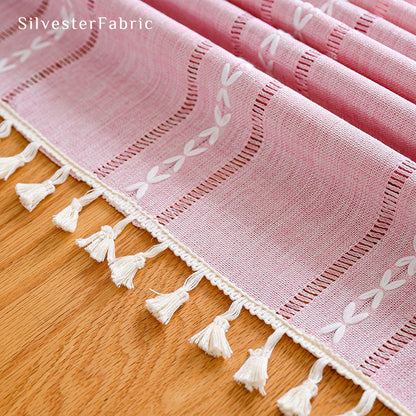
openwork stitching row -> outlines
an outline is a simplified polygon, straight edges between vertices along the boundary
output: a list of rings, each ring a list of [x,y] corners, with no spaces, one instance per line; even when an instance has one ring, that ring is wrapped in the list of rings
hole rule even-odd
[[[93,11],[95,7],[95,0],[88,0],[87,3],[87,7],[89,11]]]
[[[359,18],[356,23],[354,27],[354,29],[366,34],[369,29],[372,25],[376,19],[376,15],[375,17],[372,13],[364,12]]]
[[[338,58],[339,49],[343,40],[347,34],[350,30],[350,28],[342,24],[339,24],[333,29],[329,36],[327,40],[327,52],[328,56],[329,56],[335,60],[339,59]]]
[[[386,364],[404,348],[411,342],[415,340],[416,336],[416,316],[414,316],[400,329],[389,339],[384,343],[359,366],[363,373],[369,377],[373,376],[380,368]]]
[[[274,2],[274,0],[262,0],[260,7],[261,15],[261,19],[266,22],[270,24],[272,24],[272,9]]]
[[[309,49],[303,53],[298,62],[296,66],[295,73],[294,72],[297,88],[302,95],[309,96],[308,83],[309,72],[316,58],[318,58],[321,54],[313,49]]]
[[[374,11],[373,11],[375,15],[385,18],[386,15],[391,5],[392,1],[393,0],[378,0],[374,8]]]
[[[93,49],[97,41],[99,31],[96,24],[94,24],[87,41],[79,48],[53,64],[36,73],[16,87],[10,92],[1,98],[4,102],[9,103],[20,94],[32,86],[40,82],[49,76],[55,73],[61,69],[75,62],[85,56],[90,51]],[[94,0],[88,0],[88,6],[92,12],[94,6]]]
[[[244,29],[246,24],[252,17],[249,13],[244,13],[240,15],[235,19],[231,29],[231,40],[233,47],[233,53],[238,57],[242,56],[241,47],[241,40],[240,42],[241,35]]]

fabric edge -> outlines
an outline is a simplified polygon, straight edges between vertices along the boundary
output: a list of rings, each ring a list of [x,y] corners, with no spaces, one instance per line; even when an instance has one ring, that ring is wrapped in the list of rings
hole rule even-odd
[[[23,135],[28,141],[40,143],[42,151],[55,163],[61,166],[68,164],[71,168],[71,173],[76,179],[86,183],[92,188],[102,190],[102,196],[108,203],[125,216],[135,214],[140,226],[147,231],[160,242],[166,242],[170,250],[184,261],[192,270],[202,272],[212,285],[219,289],[233,301],[240,300],[245,308],[254,316],[256,316],[274,329],[280,326],[286,327],[286,334],[296,343],[300,345],[317,358],[327,357],[330,366],[340,374],[365,390],[372,389],[377,393],[377,399],[400,416],[416,416],[405,407],[366,376],[314,337],[297,328],[282,318],[266,306],[250,297],[214,269],[200,257],[179,241],[163,226],[150,215],[143,211],[139,204],[105,184],[92,173],[87,171],[62,153],[6,103],[0,102],[0,116],[12,121],[13,127]]]

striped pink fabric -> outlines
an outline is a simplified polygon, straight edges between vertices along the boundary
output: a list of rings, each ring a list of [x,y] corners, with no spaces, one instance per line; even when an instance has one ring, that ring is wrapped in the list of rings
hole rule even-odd
[[[299,38],[307,44],[337,61],[411,101],[416,103],[416,91],[413,87],[416,82],[416,62],[373,40],[362,33],[349,27],[324,13],[310,4],[299,0],[232,0],[233,3],[248,11],[266,22]]]
[[[416,311],[416,68],[414,38],[408,26],[416,9],[409,1],[402,16],[403,2],[391,2],[384,18],[373,16],[367,32],[356,26],[365,12],[352,5],[332,3],[332,16],[301,0],[151,0],[113,0],[21,0],[0,3],[0,114],[16,112],[74,165],[91,174],[114,193],[136,203],[160,229],[167,232],[219,278],[215,282],[223,291],[230,287],[246,299],[246,307],[257,310],[260,304],[273,318],[291,326],[312,354],[330,356],[334,367],[343,375],[353,374],[354,381],[377,392],[378,398],[400,415],[416,415]],[[23,16],[51,20],[84,19],[92,24],[84,29],[18,29],[18,18]],[[99,18],[133,20],[152,21],[152,29],[121,30],[98,24]],[[373,14],[375,5],[359,4]],[[134,282],[140,287],[140,273]],[[323,3],[313,0],[322,9]]]
[[[348,26],[357,30],[365,34],[369,37],[410,58],[416,61],[416,36],[379,16],[369,12],[364,9],[346,1],[318,0],[311,0],[310,3],[323,11],[327,14],[344,23]]]
[[[199,32],[220,46],[256,65],[259,69],[270,74],[280,81],[374,137],[412,159],[416,159],[415,123],[416,117],[416,106],[398,95],[332,59],[320,53],[282,31],[278,31],[263,21],[255,18],[232,4],[213,0],[195,1],[191,3],[187,0],[147,0],[151,4],[192,29]],[[216,23],[210,26],[203,24],[207,20]],[[271,40],[264,46],[263,42],[267,39]]]
[[[410,32],[411,33],[416,34],[416,10],[407,1],[401,0],[351,0],[352,3],[365,9],[377,15]]]

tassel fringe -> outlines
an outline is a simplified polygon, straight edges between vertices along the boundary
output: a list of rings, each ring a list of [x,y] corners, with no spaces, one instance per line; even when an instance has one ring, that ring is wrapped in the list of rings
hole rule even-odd
[[[177,309],[190,299],[188,292],[196,287],[204,275],[202,272],[195,272],[188,277],[182,287],[171,293],[167,294],[160,294],[155,298],[146,300],[146,306],[148,310],[157,320],[163,324],[168,324],[173,315]]]
[[[0,158],[0,179],[7,180],[18,168],[23,166],[27,163],[33,160],[37,153],[39,146],[37,143],[30,143],[21,153],[14,156]]]
[[[8,137],[10,135],[12,126],[12,122],[9,120],[5,120],[0,123],[0,139]]]
[[[112,227],[107,225],[101,227],[100,231],[84,239],[77,239],[76,244],[87,251],[93,259],[101,263],[107,257],[111,271],[111,278],[117,287],[124,286],[129,289],[134,289],[133,280],[138,270],[144,267],[147,258],[153,258],[168,247],[168,243],[160,243],[143,252],[115,259],[115,240],[129,223],[135,219],[135,215],[130,215]],[[212,323],[189,339],[189,343],[195,343],[207,354],[213,357],[231,358],[232,350],[226,337],[231,322],[239,316],[243,305],[241,301],[234,301],[228,311],[215,317]],[[251,392],[256,389],[265,397],[265,385],[268,378],[267,370],[268,362],[273,350],[287,329],[281,326],[270,336],[263,347],[254,350],[249,348],[250,356],[233,377],[236,382],[243,385]],[[325,357],[319,359],[313,364],[308,377],[302,384],[290,390],[277,401],[277,407],[284,416],[309,416],[311,412],[311,399],[318,394],[318,385],[322,379],[324,370],[329,360]],[[204,276],[202,272],[195,272],[188,277],[183,286],[168,294],[159,294],[154,298],[146,300],[146,308],[161,324],[168,324],[173,315],[189,298],[189,292],[195,288]],[[65,182],[71,170],[69,166],[64,166],[56,171],[50,179],[38,184],[29,184],[17,183],[15,189],[22,205],[30,212],[47,196],[55,191],[55,186]],[[79,215],[83,208],[102,196],[102,190],[92,189],[80,198],[74,198],[69,205],[53,217],[52,221],[55,226],[71,233],[76,230]],[[9,157],[0,157],[0,179],[6,180],[18,169],[34,159],[40,146],[33,141],[19,154]],[[339,416],[366,416],[371,411],[377,396],[373,390],[365,390],[358,404],[352,409]],[[12,123],[9,119],[0,122],[0,139],[8,137],[11,133]]]
[[[146,259],[154,257],[164,250],[168,247],[167,243],[162,243],[154,246],[145,252],[140,253],[115,259],[108,264],[111,270],[111,278],[118,288],[123,285],[129,289],[134,289],[133,279],[138,270],[144,267]]]
[[[102,191],[95,189],[90,189],[85,195],[80,198],[74,198],[70,205],[57,214],[53,216],[52,222],[56,227],[60,228],[65,231],[70,232],[74,232],[77,226],[79,215],[83,208],[91,203],[95,200],[102,195]]]
[[[103,262],[107,256],[108,262],[112,262],[115,258],[115,240],[121,233],[127,225],[135,219],[135,215],[131,215],[118,222],[114,227],[106,225],[101,227],[101,230],[87,238],[83,239],[77,239],[76,243],[79,247],[84,248],[89,253],[92,258],[98,262]]]
[[[365,390],[358,404],[354,408],[339,416],[366,416],[371,411],[373,406],[376,399],[376,393],[372,390]]]
[[[205,353],[215,358],[222,357],[225,359],[230,358],[232,354],[232,350],[226,337],[226,333],[230,327],[230,321],[235,320],[240,314],[242,307],[241,301],[234,301],[228,311],[221,315],[215,317],[214,321],[201,331],[192,337],[188,342],[197,344]]]
[[[251,392],[255,389],[258,389],[260,393],[264,396],[266,395],[265,389],[265,385],[268,378],[267,369],[269,359],[273,350],[286,331],[285,327],[281,326],[276,329],[274,333],[270,336],[263,347],[255,350],[249,349],[250,356],[239,370],[234,374],[234,379],[237,383],[242,384]]]
[[[39,184],[26,184],[18,183],[15,188],[16,192],[19,197],[21,203],[27,210],[31,212],[44,198],[55,191],[55,185],[58,185],[64,183],[68,177],[70,170],[70,166],[64,166],[56,171],[54,175],[49,179]]]
[[[328,358],[319,358],[313,365],[311,369],[307,380],[306,380],[300,385],[290,390],[277,401],[277,405],[279,409],[284,416],[309,416],[311,412],[311,399],[318,394],[318,385],[322,379],[324,369],[328,363]]]

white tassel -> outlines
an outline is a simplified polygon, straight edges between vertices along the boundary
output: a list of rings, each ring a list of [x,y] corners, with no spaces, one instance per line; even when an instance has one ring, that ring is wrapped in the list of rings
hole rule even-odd
[[[14,156],[8,157],[4,157],[0,158],[0,179],[7,180],[18,168],[23,166],[27,163],[33,160],[37,153],[39,146],[37,143],[30,143],[21,153]]]
[[[130,289],[134,289],[133,279],[138,270],[144,267],[146,258],[153,258],[168,247],[168,243],[161,243],[156,245],[155,245],[145,252],[142,252],[135,255],[131,255],[115,259],[108,264],[111,270],[111,278],[118,288],[123,285]]]
[[[269,359],[273,350],[286,331],[286,327],[280,326],[275,331],[267,340],[264,346],[261,348],[253,350],[249,349],[250,356],[239,370],[234,374],[234,379],[237,383],[242,384],[251,392],[256,388],[264,397],[266,394],[264,387],[268,378],[267,369]]]
[[[215,317],[214,321],[201,331],[192,337],[189,341],[191,343],[195,343],[207,354],[216,358],[221,356],[225,359],[230,358],[232,354],[232,350],[226,337],[226,333],[230,327],[230,321],[235,320],[240,314],[242,307],[242,301],[234,301],[228,311],[221,315]]]
[[[93,259],[99,262],[103,262],[107,258],[109,263],[115,259],[115,245],[114,241],[121,233],[127,225],[135,219],[135,215],[131,215],[118,222],[114,227],[106,225],[101,227],[101,230],[87,238],[83,239],[77,239],[76,244],[87,251]]]
[[[8,137],[10,135],[12,126],[12,122],[9,120],[5,120],[0,123],[0,139]]]
[[[70,170],[70,166],[64,166],[56,171],[54,175],[49,179],[39,184],[24,184],[18,183],[15,188],[16,192],[19,197],[21,203],[25,208],[31,212],[44,198],[55,191],[55,185],[58,185],[64,183],[68,177]]]
[[[74,198],[69,206],[65,208],[60,212],[58,214],[54,215],[52,221],[55,226],[65,231],[70,232],[74,232],[77,226],[79,215],[83,208],[91,203],[95,200],[102,195],[102,190],[92,189],[85,193],[85,195],[80,198]]]
[[[376,394],[377,393],[372,390],[365,390],[358,404],[354,408],[339,416],[366,416],[371,411],[373,406],[376,399]]]
[[[306,380],[299,386],[292,389],[285,394],[276,402],[279,409],[284,416],[309,416],[311,411],[311,399],[318,394],[318,385],[322,378],[324,369],[328,363],[328,359],[325,357],[317,360],[313,365],[311,369],[307,380]]]
[[[189,296],[188,292],[196,287],[204,275],[202,272],[195,272],[188,277],[182,287],[171,293],[167,294],[161,294],[154,298],[146,300],[146,306],[148,310],[157,320],[163,324],[168,324],[175,311],[182,305],[189,300]]]

